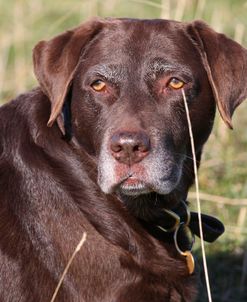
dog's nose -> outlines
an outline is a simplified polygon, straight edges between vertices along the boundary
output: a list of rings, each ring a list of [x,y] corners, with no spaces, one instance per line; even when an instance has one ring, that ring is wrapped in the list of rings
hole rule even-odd
[[[145,132],[141,131],[137,132],[129,132],[125,131],[123,132],[118,132],[113,135],[110,140],[110,147],[112,155],[115,159],[122,163],[129,165],[140,162],[143,158],[147,156],[150,150],[150,140],[148,136]]]

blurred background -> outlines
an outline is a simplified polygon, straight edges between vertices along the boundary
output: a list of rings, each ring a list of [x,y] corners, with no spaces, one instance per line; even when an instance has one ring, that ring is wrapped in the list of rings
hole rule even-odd
[[[189,21],[195,19],[203,19],[216,30],[225,33],[246,47],[247,43],[247,0],[118,0],[56,0],[0,0],[0,105],[19,94],[37,85],[32,68],[32,49],[39,40],[47,39],[71,27],[76,26],[83,21],[93,16],[99,16],[147,18],[162,18]],[[202,208],[203,212],[217,216],[223,221],[226,227],[226,233],[215,243],[210,245],[206,244],[206,250],[213,297],[214,302],[238,302],[247,301],[247,102],[244,102],[236,112],[233,119],[234,131],[227,129],[217,114],[213,132],[205,148],[199,175]],[[202,281],[198,302],[207,301],[202,269]],[[198,239],[195,252],[201,267],[201,254]],[[191,207],[195,208],[195,195],[193,187],[190,194]]]

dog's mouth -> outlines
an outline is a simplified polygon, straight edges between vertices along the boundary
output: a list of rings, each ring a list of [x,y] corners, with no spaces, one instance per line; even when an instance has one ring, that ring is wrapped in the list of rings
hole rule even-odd
[[[100,169],[99,172],[98,182],[100,186],[102,191],[108,194],[117,193],[128,196],[138,196],[143,195],[154,192],[159,194],[166,195],[175,189],[178,184],[180,180],[181,174],[181,166],[177,164],[177,165],[170,164],[163,167],[157,163],[150,165],[138,164],[134,166],[130,167],[112,162],[114,163],[107,164],[104,169]]]
[[[116,191],[118,191],[122,194],[130,196],[136,196],[144,194],[149,194],[147,193],[153,192],[153,190],[151,186],[138,178],[135,176],[131,175],[126,178],[117,186]]]

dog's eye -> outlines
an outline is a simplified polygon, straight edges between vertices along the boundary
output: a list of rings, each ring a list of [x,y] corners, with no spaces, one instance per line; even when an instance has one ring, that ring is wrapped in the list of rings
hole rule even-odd
[[[170,88],[175,89],[180,89],[184,86],[184,82],[176,78],[172,78],[169,82],[168,85]]]
[[[106,90],[106,86],[105,82],[104,82],[101,80],[97,80],[91,84],[91,86],[95,91],[100,92],[104,92]]]

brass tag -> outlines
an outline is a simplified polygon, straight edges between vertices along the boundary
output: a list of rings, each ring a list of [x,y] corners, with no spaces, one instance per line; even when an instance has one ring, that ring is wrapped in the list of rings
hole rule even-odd
[[[189,272],[189,274],[192,274],[193,273],[195,268],[195,264],[193,256],[191,252],[190,251],[187,251],[183,252],[183,254],[186,258],[187,265]]]

